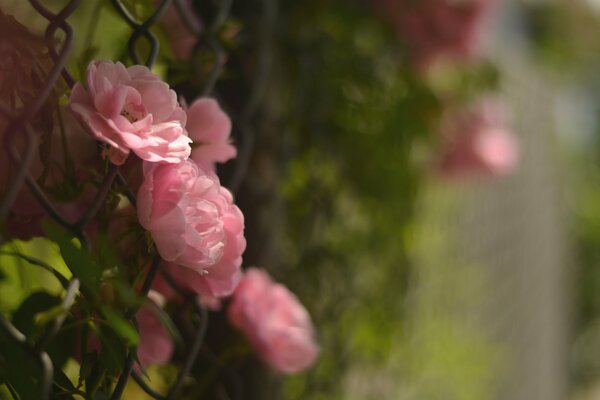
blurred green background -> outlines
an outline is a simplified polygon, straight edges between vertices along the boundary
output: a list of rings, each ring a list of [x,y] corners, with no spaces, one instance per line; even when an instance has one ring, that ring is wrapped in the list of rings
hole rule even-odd
[[[262,265],[294,292],[309,309],[317,329],[322,354],[313,369],[294,377],[275,376],[253,360],[234,365],[246,380],[247,398],[278,399],[417,400],[505,400],[600,399],[600,73],[600,8],[595,0],[500,1],[485,28],[485,50],[479,59],[425,74],[411,68],[397,35],[373,11],[369,1],[317,0],[271,1],[236,1],[221,33],[228,57],[214,92],[235,120],[252,125],[254,146],[249,149],[249,165],[235,199],[246,215],[248,247],[244,265]],[[497,93],[511,108],[514,130],[521,144],[521,164],[511,176],[454,182],[441,179],[431,165],[439,146],[438,126],[444,107],[463,104],[488,92]],[[78,80],[90,59],[128,60],[126,44],[131,31],[106,2],[85,1],[69,20],[75,28],[75,49],[68,66]],[[0,310],[9,316],[29,294],[41,289],[59,295],[60,287],[52,276],[8,255],[0,255]],[[207,75],[202,48],[191,61],[179,61],[165,44],[154,69],[191,101],[200,93]],[[21,251],[63,268],[58,249],[38,238],[30,243],[12,242],[2,247],[3,252]],[[22,1],[0,0],[0,8],[33,28],[44,21]],[[125,2],[142,17],[154,6],[152,1],[132,0]],[[264,96],[251,116],[245,109],[258,89]],[[172,369],[150,371],[156,382],[171,380]],[[225,184],[237,173],[234,163],[219,170]],[[247,147],[246,130],[235,128],[234,143]],[[143,399],[145,395],[132,383],[125,399]],[[266,80],[256,81],[265,71],[265,58],[270,62]],[[196,11],[210,13],[211,7],[198,5]],[[67,363],[67,376],[78,369]],[[154,30],[164,40],[164,26]]]

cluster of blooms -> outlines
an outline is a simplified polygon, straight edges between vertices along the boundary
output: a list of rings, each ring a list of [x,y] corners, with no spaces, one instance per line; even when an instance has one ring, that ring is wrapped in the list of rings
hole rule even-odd
[[[244,276],[241,267],[246,241],[244,235],[244,215],[233,202],[232,194],[221,185],[215,172],[215,162],[224,162],[236,156],[236,149],[230,142],[231,122],[213,98],[199,98],[187,109],[179,104],[174,91],[156,75],[143,66],[125,68],[122,64],[105,61],[91,62],[87,72],[87,86],[77,82],[70,97],[69,107],[86,131],[94,138],[109,145],[104,153],[113,164],[124,165],[132,151],[143,161],[143,178],[137,194],[137,214],[140,224],[150,232],[159,254],[165,262],[163,268],[180,286],[197,294],[202,302],[219,307],[220,300],[233,294],[231,323],[244,331],[265,361],[282,372],[295,372],[308,366],[315,358],[317,352],[310,320],[305,310],[293,295],[280,285],[274,285],[264,274],[253,271]],[[167,331],[150,307],[143,307],[137,314],[141,340],[138,351],[142,367],[152,363],[162,364],[169,360],[173,351],[173,343]],[[158,281],[149,297],[155,306],[162,307],[165,298],[173,298],[173,293],[164,282]],[[255,282],[257,274],[261,276],[260,284]],[[261,290],[249,290],[258,285]]]
[[[372,0],[375,11],[381,18],[389,23],[407,48],[409,62],[420,71],[424,71],[440,60],[462,61],[471,61],[477,52],[484,25],[497,0]],[[476,175],[504,175],[512,171],[518,162],[519,148],[517,141],[508,128],[505,113],[499,103],[488,99],[480,99],[478,103],[458,112],[449,112],[442,125],[442,146],[437,167],[443,177],[447,178],[466,177]]]
[[[464,177],[476,174],[483,175],[504,175],[509,173],[516,167],[519,157],[519,148],[516,140],[507,126],[506,112],[500,103],[488,98],[481,101],[464,110],[449,116],[443,129],[443,150],[439,163],[439,170],[443,176],[452,178],[457,177]]]
[[[496,0],[373,0],[376,13],[389,23],[407,47],[411,61],[420,68],[426,68],[440,58],[445,57],[459,60],[471,58],[477,49],[480,32],[486,17]]]

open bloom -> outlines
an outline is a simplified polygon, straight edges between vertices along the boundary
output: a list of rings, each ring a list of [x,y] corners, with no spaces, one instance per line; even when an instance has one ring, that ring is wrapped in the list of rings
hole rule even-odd
[[[70,109],[93,137],[112,146],[108,153],[112,162],[121,165],[131,150],[145,161],[177,163],[188,158],[191,151],[190,141],[185,130],[186,114],[179,105],[174,91],[156,75],[146,67],[137,65],[125,69],[124,64],[107,61],[93,61],[87,68],[87,89],[80,83],[75,84],[70,97]]]
[[[217,101],[211,98],[201,98],[194,101],[187,111],[187,129],[190,137],[194,143],[194,149],[192,150],[191,157],[196,163],[206,170],[214,171],[216,162],[223,163],[237,156],[237,149],[230,143],[231,121],[227,115],[222,110]]]
[[[500,104],[487,99],[452,117],[445,130],[444,146],[439,167],[443,176],[463,176],[476,173],[494,175],[504,175],[512,171],[517,166],[519,155],[519,146],[511,131],[506,126],[506,118]]]
[[[249,268],[235,291],[228,312],[229,321],[244,333],[255,348],[259,356],[272,367],[281,372],[290,374],[298,372],[308,367],[316,360],[319,350],[314,338],[314,333],[312,323],[308,314],[295,295],[282,285],[274,283],[264,271],[256,268]]]
[[[168,362],[173,354],[174,348],[173,340],[167,329],[160,320],[155,311],[152,310],[150,304],[141,308],[136,315],[140,339],[138,350],[138,358],[141,366],[146,367],[151,364],[162,365]],[[148,296],[149,300],[156,306],[162,308],[166,300],[160,294],[154,291],[149,291]]]
[[[204,171],[192,161],[185,161],[179,164],[144,164],[144,180],[138,192],[138,217],[141,225],[150,231],[160,254],[164,260],[177,264],[170,267],[176,278],[198,293],[217,296],[225,296],[232,292],[239,279],[242,253],[245,249],[246,243],[243,233],[244,227],[244,217],[238,207],[234,205],[231,193],[225,188],[221,186],[216,175]]]

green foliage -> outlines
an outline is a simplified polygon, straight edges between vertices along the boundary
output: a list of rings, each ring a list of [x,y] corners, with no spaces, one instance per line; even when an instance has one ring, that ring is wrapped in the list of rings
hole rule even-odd
[[[80,279],[83,287],[87,294],[92,299],[96,299],[99,293],[101,277],[103,272],[92,255],[86,250],[82,248],[78,240],[70,235],[54,224],[49,222],[44,224],[44,228],[50,239],[58,244],[63,258],[67,266],[74,276]]]

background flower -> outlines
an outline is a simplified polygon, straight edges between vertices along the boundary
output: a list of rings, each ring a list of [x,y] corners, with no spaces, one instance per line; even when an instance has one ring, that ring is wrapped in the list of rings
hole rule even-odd
[[[425,68],[442,57],[446,57],[456,60],[465,60],[471,58],[476,52],[486,17],[496,0],[422,0],[418,1],[406,0],[374,0],[375,9],[377,14],[388,22],[407,47],[412,62],[418,66]]]
[[[140,365],[144,368],[152,364],[159,365],[167,363],[170,359],[174,350],[174,344],[171,336],[166,328],[157,315],[152,309],[152,305],[149,304],[142,307],[136,314],[140,339],[138,350],[138,357]],[[151,290],[148,295],[149,300],[154,306],[163,308],[165,300],[163,296],[157,292]]]
[[[232,302],[228,310],[229,321],[244,333],[253,345],[259,356],[273,368],[284,373],[296,373],[310,366],[316,359],[319,351],[314,339],[314,335],[312,323],[308,314],[295,295],[282,285],[274,283],[264,271],[256,268],[249,268],[234,293]]]
[[[504,175],[509,173],[516,167],[519,157],[519,146],[517,140],[507,126],[506,112],[500,104],[490,99],[485,99],[467,109],[449,117],[443,133],[443,147],[439,165],[440,171],[444,176],[464,176],[474,174]]]

